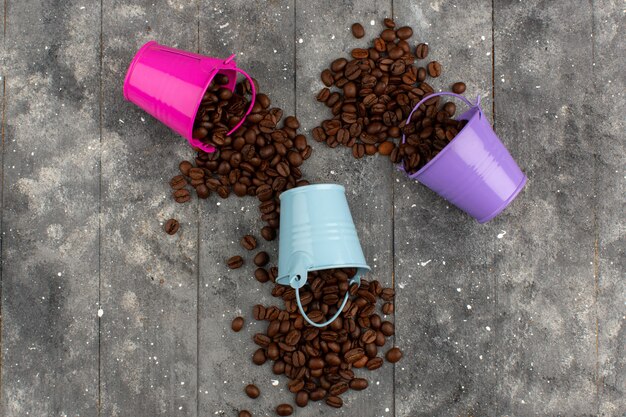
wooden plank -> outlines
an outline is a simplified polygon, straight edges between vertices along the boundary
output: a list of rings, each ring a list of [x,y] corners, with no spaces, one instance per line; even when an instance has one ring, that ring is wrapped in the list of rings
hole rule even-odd
[[[74,0],[63,2],[37,1],[28,3],[10,2],[6,11],[6,34],[3,51],[3,83],[5,87],[3,124],[4,170],[2,241],[2,387],[0,395],[0,414],[4,416],[67,415],[93,416],[97,414],[98,386],[98,305],[99,155],[99,32],[100,10],[82,7],[84,2]]]
[[[410,180],[398,171],[395,186],[395,270],[397,297],[397,343],[405,352],[404,358],[396,367],[396,415],[496,415],[493,394],[496,382],[494,372],[496,329],[494,321],[496,278],[492,267],[499,254],[494,248],[499,225],[481,225],[422,185]],[[394,13],[399,24],[412,26],[415,32],[411,43],[426,42],[430,47],[429,57],[420,63],[423,67],[431,60],[438,60],[444,68],[440,78],[427,80],[435,89],[449,91],[453,82],[462,81],[467,85],[466,97],[473,101],[480,94],[483,110],[491,119],[492,73],[491,2],[477,0],[459,5],[448,3],[417,4],[409,1],[394,1]],[[466,105],[457,101],[457,108],[462,112]],[[515,214],[507,212],[503,218],[508,219]]]
[[[253,364],[251,358],[257,346],[252,341],[253,335],[265,329],[267,324],[254,322],[251,308],[258,303],[269,305],[277,303],[270,293],[272,284],[260,284],[253,278],[254,266],[251,259],[257,251],[265,250],[271,255],[271,265],[277,265],[277,242],[264,242],[259,233],[262,226],[256,198],[232,196],[225,200],[214,194],[200,205],[200,224],[199,351],[199,415],[236,415],[240,409],[248,409],[255,415],[275,415],[273,410],[280,402],[292,402],[292,395],[285,389],[286,380],[272,374],[269,363],[261,368]],[[294,46],[293,42],[294,24],[294,3],[290,0],[270,2],[228,1],[202,1],[200,8],[200,53],[218,57],[227,57],[235,53],[238,65],[258,80],[261,90],[271,98],[272,105],[284,109],[284,117],[294,114]],[[260,247],[255,252],[246,252],[239,244],[241,237],[249,233],[256,236]],[[228,270],[224,260],[236,254],[244,256],[247,263],[240,269]],[[244,388],[249,383],[257,384],[263,394],[253,401],[245,395]],[[246,318],[246,327],[236,334],[230,328],[232,319],[240,315]],[[272,386],[272,379],[280,379],[280,386]]]
[[[314,150],[313,155],[304,166],[305,176],[314,183],[337,183],[345,186],[350,207],[366,259],[373,271],[366,278],[379,280],[383,286],[393,287],[393,168],[387,157],[377,155],[357,160],[353,158],[351,150],[342,146],[334,149],[313,141],[311,133],[313,128],[320,125],[323,120],[332,118],[332,114],[326,106],[314,100],[317,93],[324,86],[320,79],[320,73],[339,57],[349,58],[351,49],[366,46],[383,28],[382,19],[391,16],[391,1],[338,2],[325,0],[321,2],[296,1],[296,79],[297,101],[296,112]],[[373,372],[362,370],[356,373],[370,380],[370,385],[365,392],[350,391],[342,395],[345,415],[372,416],[396,416],[393,397],[393,380],[394,366],[387,364]],[[352,36],[350,28],[355,21],[361,23],[366,31],[365,38],[358,40]],[[393,344],[393,337],[380,351],[385,353]],[[323,404],[318,413],[327,413],[331,410]],[[387,317],[389,321],[394,321],[394,317]]]
[[[594,208],[596,199],[593,193],[595,128],[585,116],[591,111],[595,95],[592,86],[592,11],[590,3],[560,3],[545,9],[538,1],[519,3],[495,2],[495,89],[497,130],[529,176],[529,184],[513,210],[495,225],[508,233],[498,243],[499,254],[494,270],[498,276],[498,337],[499,341],[498,376],[498,415],[528,415],[532,414],[587,415],[596,414],[596,310],[594,306],[594,249],[595,241]]]
[[[595,302],[597,311],[598,387],[598,415],[618,415],[626,412],[626,356],[624,350],[626,329],[623,312],[626,295],[625,270],[626,227],[624,219],[626,187],[624,183],[624,158],[626,150],[623,134],[625,130],[624,116],[618,109],[626,109],[626,87],[621,63],[626,59],[626,49],[623,39],[625,28],[622,9],[618,4],[608,1],[593,2],[593,84],[595,93],[591,102],[586,103],[587,108],[591,108],[590,122],[593,130],[596,179],[595,189],[597,237],[595,265],[596,269]],[[602,119],[601,123],[593,122]]]
[[[196,416],[197,381],[197,205],[195,200],[181,206],[173,201],[168,183],[177,170],[178,162],[190,156],[191,152],[186,141],[132,104],[124,101],[122,91],[124,75],[133,55],[142,44],[152,39],[166,45],[193,51],[197,51],[197,5],[174,1],[159,3],[129,0],[103,4],[103,65],[102,200],[101,295],[103,315],[101,319],[101,372],[102,416]],[[177,235],[169,236],[163,232],[163,223],[170,217],[179,219],[181,227]]]

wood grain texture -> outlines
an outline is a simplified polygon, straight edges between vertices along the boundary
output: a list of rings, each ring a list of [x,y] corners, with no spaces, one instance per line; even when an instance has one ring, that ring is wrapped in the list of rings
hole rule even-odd
[[[178,162],[189,154],[186,141],[131,103],[124,101],[122,87],[125,72],[137,49],[151,38],[165,45],[193,51],[197,49],[197,7],[183,2],[118,1],[111,3],[105,2],[103,12],[103,76],[102,189],[101,296],[103,314],[101,321],[101,370],[102,416],[196,416],[197,366],[197,213],[196,200],[181,206],[173,201],[168,183],[170,177],[176,173]],[[163,224],[170,216],[179,219],[181,226],[177,235],[169,236],[163,230]]]
[[[422,185],[397,172],[395,176],[394,228],[395,270],[397,297],[397,344],[406,352],[403,360],[396,365],[396,415],[495,415],[495,400],[492,395],[496,385],[494,372],[496,331],[494,323],[496,278],[492,267],[499,254],[495,247],[499,227],[490,224],[481,225]],[[427,59],[417,62],[425,67],[430,60],[437,60],[442,64],[443,72],[439,78],[426,80],[437,90],[450,91],[453,82],[462,81],[467,85],[466,97],[473,101],[479,95],[486,114],[491,117],[492,74],[491,1],[472,1],[462,6],[450,3],[418,3],[395,0],[394,15],[399,25],[408,25],[415,28],[411,43],[427,42],[430,49]],[[457,109],[461,113],[467,106],[457,100]]]
[[[6,34],[3,50],[4,115],[3,134],[4,158],[2,244],[2,389],[0,395],[0,416],[46,415],[95,415],[97,411],[98,379],[98,335],[97,331],[98,271],[99,151],[99,33],[92,28],[100,26],[99,8],[88,12],[79,8],[80,2],[33,1],[27,7],[8,3]]]
[[[529,183],[516,204],[515,217],[505,214],[494,224],[508,233],[501,241],[502,254],[494,269],[499,275],[497,291],[498,301],[498,414],[521,415],[535,414],[590,415],[597,413],[596,386],[596,311],[594,307],[595,266],[594,183],[595,173],[594,152],[596,148],[591,115],[595,96],[592,83],[592,5],[563,2],[547,9],[539,2],[495,2],[495,90],[497,130],[528,175]]]

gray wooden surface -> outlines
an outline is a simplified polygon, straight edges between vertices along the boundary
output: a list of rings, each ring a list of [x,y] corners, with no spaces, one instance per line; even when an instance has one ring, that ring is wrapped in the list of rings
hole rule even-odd
[[[318,73],[332,60],[364,42],[352,38],[348,26],[360,20],[369,35],[380,32],[383,16],[414,27],[412,42],[426,41],[445,70],[433,86],[443,90],[459,79],[468,83],[467,97],[479,95],[500,136],[530,180],[512,207],[487,225],[480,225],[420,185],[405,178],[380,156],[356,161],[345,148],[332,150],[311,141],[315,152],[302,169],[307,179],[344,184],[373,278],[396,288],[395,343],[406,352],[402,361],[374,372],[369,390],[345,395],[345,408],[332,414],[362,416],[626,415],[624,236],[624,107],[624,12],[620,1],[567,2],[515,1],[420,2],[405,0],[322,1],[89,1],[5,0],[2,39],[2,153],[0,407],[1,416],[234,416],[240,407],[269,416],[277,403],[293,399],[267,366],[252,365],[252,335],[264,326],[250,319],[253,303],[273,303],[269,286],[255,282],[250,261],[244,268],[229,272],[223,260],[242,250],[237,242],[244,233],[258,233],[260,224],[255,198],[208,199],[179,206],[171,200],[167,180],[176,173],[178,161],[194,156],[183,140],[123,99],[121,87],[126,68],[136,49],[148,40],[219,57],[237,53],[237,61],[259,80],[261,87],[286,114],[296,114],[308,134],[329,112],[312,97],[321,86]],[[175,236],[164,235],[161,224],[171,216],[181,220],[181,231]],[[301,416],[331,414],[329,407],[316,404],[296,413]],[[261,388],[262,396],[254,401],[244,396],[243,387],[252,381]],[[230,320],[239,313],[247,318],[244,332],[230,332]],[[276,263],[276,243],[259,242]]]

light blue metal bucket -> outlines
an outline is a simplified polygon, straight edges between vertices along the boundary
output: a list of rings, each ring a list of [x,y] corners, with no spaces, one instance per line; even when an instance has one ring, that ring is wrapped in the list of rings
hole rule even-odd
[[[281,194],[279,246],[279,271],[276,282],[283,285],[289,285],[296,290],[296,300],[301,313],[307,322],[316,327],[324,327],[336,319],[344,308],[349,296],[348,291],[336,314],[326,322],[318,324],[309,319],[300,302],[299,289],[307,283],[307,272],[335,268],[356,268],[357,272],[349,284],[360,283],[360,276],[370,270],[363,253],[345,195],[345,187],[334,184],[316,184],[291,189]]]

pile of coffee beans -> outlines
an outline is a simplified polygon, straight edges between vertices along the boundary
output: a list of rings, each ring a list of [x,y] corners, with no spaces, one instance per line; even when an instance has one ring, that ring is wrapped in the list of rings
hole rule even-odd
[[[247,97],[251,91],[250,81],[238,83],[234,92],[222,87],[229,81],[225,76],[218,74],[204,95],[195,121],[194,137],[216,148],[214,153],[199,151],[194,161],[182,161],[179,165],[180,174],[170,180],[174,200],[182,204],[191,200],[190,186],[194,189],[199,199],[207,199],[213,192],[221,198],[227,198],[233,194],[237,196],[256,196],[260,203],[259,208],[262,220],[268,224],[260,232],[265,240],[274,240],[279,223],[279,193],[291,188],[310,184],[302,176],[300,166],[311,156],[312,148],[308,145],[306,137],[298,133],[299,121],[293,116],[287,116],[279,127],[284,112],[279,108],[270,108],[270,98],[261,92],[257,94],[253,108],[242,125],[228,137],[227,134],[243,117],[249,104]]]
[[[408,26],[398,28],[392,19],[384,19],[385,28],[366,48],[354,48],[349,59],[341,57],[333,61],[330,67],[321,72],[321,80],[325,86],[317,95],[317,100],[324,103],[331,109],[333,117],[322,122],[320,126],[313,129],[313,138],[333,148],[342,145],[351,148],[353,156],[357,158],[378,153],[388,156],[393,163],[402,163],[408,173],[416,172],[432,159],[463,127],[463,123],[452,119],[457,107],[451,102],[444,103],[439,97],[433,97],[420,106],[407,125],[406,120],[417,102],[436,91],[425,79],[440,77],[443,65],[436,61],[426,62],[430,47],[423,42],[413,47],[408,42],[414,31]],[[365,31],[361,24],[355,22],[351,29],[356,38],[365,37]],[[465,92],[465,84],[457,81],[452,88],[457,93]],[[406,143],[400,144],[403,131],[407,138]]]
[[[320,328],[309,325],[299,311],[296,301],[296,294],[294,288],[276,284],[271,294],[282,299],[284,307],[255,305],[253,309],[253,319],[269,322],[265,332],[256,334],[252,339],[259,347],[253,355],[252,360],[255,365],[264,365],[269,359],[272,363],[273,374],[288,376],[287,388],[294,394],[295,405],[305,407],[311,401],[325,401],[327,405],[336,408],[343,407],[342,394],[351,389],[358,391],[366,389],[369,384],[368,379],[355,374],[356,369],[375,370],[383,366],[384,360],[379,353],[389,337],[395,334],[394,324],[383,320],[376,310],[378,300],[383,299],[385,306],[393,306],[394,292],[393,288],[383,288],[378,281],[362,279],[360,285],[350,282],[356,271],[353,267],[310,272],[306,284],[300,291],[300,299],[306,313],[311,320],[317,323],[325,322],[336,313],[348,292],[349,298],[338,318],[327,326]],[[396,346],[387,351],[384,356],[388,362],[395,363],[401,359],[402,353]],[[293,407],[287,404],[281,404],[275,409],[279,416],[291,415]],[[259,268],[261,275],[275,282],[277,270],[271,267],[269,271]]]

